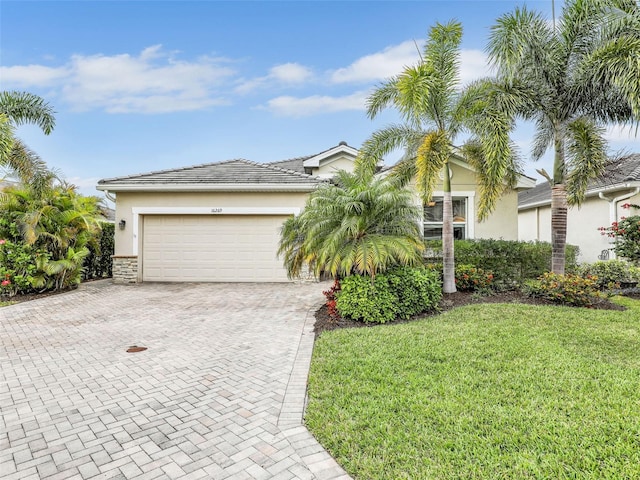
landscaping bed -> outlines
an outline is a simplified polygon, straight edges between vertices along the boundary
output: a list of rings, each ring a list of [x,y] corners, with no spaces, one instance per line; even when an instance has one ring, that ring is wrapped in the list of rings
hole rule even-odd
[[[518,291],[506,291],[487,295],[481,295],[471,292],[458,292],[451,294],[444,294],[438,311],[418,315],[408,320],[396,320],[391,324],[417,320],[444,312],[456,307],[475,304],[488,303],[513,303],[537,305],[556,305],[545,299],[527,296]],[[359,328],[376,326],[379,324],[367,323],[343,318],[335,319],[329,315],[327,305],[323,304],[315,313],[316,322],[314,328],[317,335],[323,332],[343,328]],[[593,309],[614,310],[623,310],[626,308],[607,299],[603,299],[592,307]],[[640,293],[629,293],[628,295],[640,298]]]

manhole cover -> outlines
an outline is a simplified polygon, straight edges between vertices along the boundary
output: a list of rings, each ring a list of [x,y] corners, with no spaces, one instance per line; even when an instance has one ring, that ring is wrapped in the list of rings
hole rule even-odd
[[[134,353],[143,351],[147,350],[147,347],[135,346],[135,345],[130,347],[125,351],[128,353]]]

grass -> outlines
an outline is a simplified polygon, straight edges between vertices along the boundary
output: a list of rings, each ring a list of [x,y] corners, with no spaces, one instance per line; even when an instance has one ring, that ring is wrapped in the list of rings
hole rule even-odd
[[[1,301],[0,299],[0,307],[8,306],[14,304],[14,302],[8,301]]]
[[[624,312],[510,304],[484,304],[454,309],[441,315],[412,323],[364,329],[347,329],[323,333],[316,342],[309,380],[309,401],[305,420],[313,434],[355,479],[625,479],[640,478],[640,300],[619,299],[629,309]]]

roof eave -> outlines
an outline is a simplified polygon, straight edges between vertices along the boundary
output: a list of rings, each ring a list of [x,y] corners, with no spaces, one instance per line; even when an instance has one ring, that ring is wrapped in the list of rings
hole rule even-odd
[[[640,187],[640,181],[633,181],[627,182],[614,184],[602,187],[591,189],[586,192],[585,197],[592,197],[597,196],[601,193],[606,193],[623,189],[627,188],[631,189],[632,188]],[[542,200],[521,205],[518,206],[518,210],[525,210],[529,209],[543,206],[547,206],[551,204],[551,198]]]
[[[146,184],[142,185],[138,184],[98,184],[96,188],[101,191],[122,192],[230,192],[265,192],[269,191],[290,192],[310,192],[317,188],[322,182],[314,182],[312,183],[286,184],[243,184],[239,183],[229,184]]]

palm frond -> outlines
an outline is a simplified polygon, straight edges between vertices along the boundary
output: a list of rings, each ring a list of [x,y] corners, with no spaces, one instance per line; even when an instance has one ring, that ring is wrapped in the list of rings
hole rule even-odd
[[[55,126],[55,113],[52,107],[42,98],[38,96],[27,92],[11,91],[2,91],[0,94],[0,114],[6,115],[14,125],[19,125],[28,123],[37,125],[45,134],[49,134]]]
[[[582,117],[575,120],[567,126],[567,163],[570,171],[567,182],[568,200],[570,204],[580,205],[584,199],[589,182],[603,173],[607,160],[607,151],[603,128],[587,118]]]

